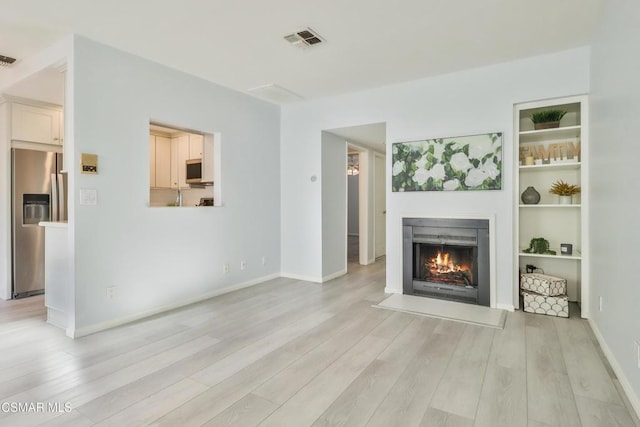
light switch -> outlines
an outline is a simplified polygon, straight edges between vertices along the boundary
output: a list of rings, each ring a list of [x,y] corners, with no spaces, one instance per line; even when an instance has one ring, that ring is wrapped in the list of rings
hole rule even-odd
[[[86,174],[97,174],[97,166],[98,158],[96,154],[81,153],[81,173]]]
[[[97,190],[95,189],[80,189],[80,205],[97,205]]]

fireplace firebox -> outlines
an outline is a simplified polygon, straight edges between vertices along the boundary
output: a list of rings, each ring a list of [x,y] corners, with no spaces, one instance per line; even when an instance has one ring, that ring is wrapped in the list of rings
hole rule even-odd
[[[422,218],[403,218],[403,293],[450,300],[486,306],[490,305],[489,257],[489,221],[480,219]]]

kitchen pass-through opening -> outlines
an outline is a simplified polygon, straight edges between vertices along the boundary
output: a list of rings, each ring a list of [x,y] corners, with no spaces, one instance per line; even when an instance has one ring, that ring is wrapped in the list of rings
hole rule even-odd
[[[221,205],[220,194],[220,180],[216,173],[219,169],[220,138],[220,134],[196,131],[154,122],[150,122],[149,135],[149,207],[208,207]]]

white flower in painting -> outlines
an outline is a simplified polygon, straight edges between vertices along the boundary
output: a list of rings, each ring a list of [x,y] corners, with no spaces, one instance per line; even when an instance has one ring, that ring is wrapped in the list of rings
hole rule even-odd
[[[435,159],[441,160],[444,149],[445,148],[443,144],[437,143],[433,143],[434,151],[433,155]]]
[[[469,170],[472,166],[467,157],[464,153],[460,152],[453,155],[450,160],[450,164],[453,169],[457,171],[461,171],[465,172]]]
[[[455,190],[459,187],[460,183],[458,179],[451,179],[453,180],[449,180],[443,183],[443,189],[447,191],[451,191]]]
[[[474,159],[482,159],[486,155],[494,152],[491,139],[486,137],[475,141],[471,144],[469,144],[469,158]]]
[[[429,171],[423,168],[419,168],[416,170],[412,179],[419,185],[424,185],[430,177],[436,180],[441,180],[445,178],[445,170],[443,164],[435,164]]]
[[[469,171],[465,179],[465,185],[469,187],[475,187],[481,185],[487,177],[487,173],[483,170],[474,168]]]
[[[424,168],[427,162],[426,155],[423,155],[420,159],[415,162],[415,165],[419,168]]]
[[[404,161],[401,161],[399,160],[395,162],[392,168],[392,175],[395,176],[396,176],[404,171],[405,164]]]
[[[445,178],[445,172],[444,165],[440,163],[436,164],[436,166],[435,164],[429,172],[431,177],[432,177],[436,180],[441,180]]]
[[[500,172],[497,166],[492,159],[488,159],[482,166],[482,169],[490,179],[496,179],[500,174]]]
[[[423,168],[420,168],[416,170],[412,179],[419,185],[423,185],[427,181],[430,176],[430,173]]]
[[[397,146],[398,145],[394,144],[392,146],[392,154],[395,154],[393,155],[397,154],[398,150]]]

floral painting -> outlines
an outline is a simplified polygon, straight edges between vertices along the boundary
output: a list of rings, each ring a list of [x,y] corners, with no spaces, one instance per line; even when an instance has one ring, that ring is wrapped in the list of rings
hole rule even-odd
[[[501,190],[502,176],[502,133],[491,133],[487,134],[396,143],[392,144],[392,192],[419,191]]]

